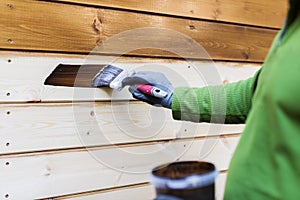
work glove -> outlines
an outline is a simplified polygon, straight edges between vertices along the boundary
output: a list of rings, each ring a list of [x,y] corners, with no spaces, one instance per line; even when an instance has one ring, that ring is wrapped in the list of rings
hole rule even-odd
[[[161,106],[167,108],[171,108],[173,91],[174,89],[172,85],[169,81],[165,76],[165,75],[159,72],[145,71],[138,71],[140,72],[135,72],[131,75],[125,78],[122,82],[122,87],[129,85],[129,90],[132,94],[133,97],[137,99],[155,106]],[[154,86],[168,93],[167,94],[166,96],[162,98],[155,97],[144,93],[140,91],[137,87],[137,85],[141,85],[139,84],[143,85],[145,84]]]

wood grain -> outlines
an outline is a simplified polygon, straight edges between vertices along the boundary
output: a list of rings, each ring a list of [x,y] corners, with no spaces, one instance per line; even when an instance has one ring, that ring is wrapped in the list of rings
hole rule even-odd
[[[103,9],[65,4],[25,0],[10,0],[11,8],[6,6],[7,2],[1,2],[0,13],[0,47],[6,49],[37,50],[57,52],[90,53],[90,52],[106,54],[123,54],[144,56],[167,57],[200,58],[205,59],[226,60],[257,62],[263,61],[268,51],[273,39],[278,31],[274,30],[210,22],[192,19],[183,19],[176,17],[164,16],[108,9]],[[205,49],[194,48],[198,44]],[[149,27],[152,27],[153,32],[149,32]],[[123,32],[130,30],[130,32]]]
[[[127,100],[132,99],[126,88],[119,93],[114,93],[111,89],[107,88],[96,89],[90,88],[75,88],[50,86],[44,85],[45,80],[59,63],[68,64],[96,64],[100,65],[109,63],[130,71],[145,70],[162,71],[171,81],[176,86],[180,86],[201,87],[207,84],[212,84],[209,76],[204,77],[205,71],[213,70],[214,77],[219,77],[220,84],[225,83],[230,83],[251,77],[261,66],[257,64],[225,62],[186,61],[182,60],[154,59],[150,59],[134,57],[94,56],[72,55],[54,54],[13,52],[4,52],[0,54],[0,102],[24,102],[83,101],[94,101]]]
[[[53,200],[67,200],[65,199],[74,200],[91,200],[95,199],[100,200],[112,200],[133,199],[137,199],[137,197],[144,200],[151,200],[155,199],[155,190],[154,186],[148,183],[144,183],[144,184],[135,185],[131,186],[132,185],[119,188],[113,188],[108,190],[104,190],[89,192],[87,192],[79,194],[68,195],[66,196],[53,198]]]
[[[74,51],[81,52],[90,51],[93,47],[98,37],[90,23],[87,23],[94,18],[96,14],[96,10],[91,8],[58,4],[54,4],[28,0],[10,0],[1,2],[0,10],[1,20],[0,18],[1,42],[1,48],[10,48],[38,50]],[[8,4],[12,5],[11,8],[6,5]]]
[[[137,185],[124,187],[116,189],[97,191],[92,192],[88,193],[78,194],[62,197],[54,198],[54,200],[64,200],[68,199],[73,200],[96,200],[94,199],[101,200],[120,200],[137,199],[137,196],[139,199],[148,200],[153,200],[155,197],[155,189],[153,185],[147,184],[143,184],[141,185]],[[225,173],[220,173],[217,178],[215,183],[216,185],[216,200],[222,200],[224,191],[226,176],[228,175]]]
[[[100,103],[88,102],[86,103],[64,103],[30,104],[5,104],[0,105],[0,125],[1,129],[0,136],[0,155],[3,154],[60,149],[84,147],[85,146],[102,146],[131,143],[140,143],[150,141],[173,140],[179,138],[187,138],[242,133],[244,125],[214,125],[205,123],[199,124],[173,120],[169,110],[149,106],[143,103],[135,102],[104,102]]]
[[[17,199],[31,199],[48,198],[52,197],[85,192],[142,183],[148,182],[149,171],[154,167],[160,164],[172,161],[175,155],[184,152],[178,160],[203,160],[214,163],[219,170],[227,170],[232,154],[221,140],[217,140],[215,144],[205,156],[201,153],[203,145],[209,143],[212,139],[197,139],[195,140],[178,141],[173,143],[161,143],[139,146],[135,146],[120,148],[106,148],[83,151],[63,152],[54,154],[49,152],[45,154],[29,155],[17,155],[6,157],[2,156],[0,159],[1,168],[0,173],[1,178],[0,189],[0,194],[4,196],[7,194],[12,198]],[[236,140],[227,139],[231,146],[236,146]]]
[[[59,63],[74,64],[102,64],[115,59],[92,59],[74,54],[89,54],[92,50],[105,55],[122,54],[120,50],[133,49],[124,53],[130,55],[169,58],[178,56],[168,50],[173,49],[183,53],[184,57],[193,58],[208,58],[206,54],[199,54],[194,50],[190,50],[189,45],[194,40],[204,48],[212,59],[254,62],[262,62],[277,31],[273,29],[223,23],[228,22],[276,28],[281,26],[285,8],[282,1],[275,3],[269,0],[258,3],[254,0],[244,1],[223,0],[213,1],[206,0],[166,1],[151,0],[147,3],[137,0],[117,1],[76,0],[47,1],[17,0],[5,0],[0,2],[0,49],[16,51],[15,55],[0,53],[0,102],[6,102],[0,105],[0,178],[0,195],[7,199],[27,199],[50,198],[60,196],[93,199],[113,199],[128,198],[131,193],[152,198],[149,188],[130,188],[129,185],[147,183],[148,173],[131,173],[141,170],[149,171],[153,166],[173,160],[174,156],[180,155],[179,160],[206,160],[215,163],[220,170],[226,170],[244,125],[221,126],[174,121],[169,112],[151,107],[139,102],[128,102],[132,99],[126,91],[117,94],[108,89],[74,88],[47,86],[43,84],[45,79]],[[166,68],[175,72],[169,76],[176,86],[184,83],[190,86],[205,86],[205,80],[199,79],[192,62],[156,59],[135,58],[131,57],[127,59],[117,57],[119,66],[129,70],[142,69],[147,64],[155,64],[159,66],[156,70],[161,71]],[[226,83],[248,78],[259,68],[256,64],[242,64],[228,63],[218,63],[216,68],[220,73],[220,81]],[[130,41],[125,37],[119,37],[115,43],[108,43],[109,39],[125,31],[146,27],[152,27],[173,30],[191,38],[186,40],[173,39],[172,34],[159,34],[147,37],[148,28],[143,30]],[[20,53],[20,51],[54,52],[71,54],[67,56],[30,53]],[[202,61],[197,64],[204,68],[212,67],[211,63]],[[224,178],[218,184],[217,189],[222,191],[224,187]],[[159,44],[163,51],[147,47]],[[61,103],[66,101],[90,101],[77,103]],[[186,82],[178,81],[179,74]],[[14,104],[17,102],[30,102],[25,104]],[[65,73],[60,79],[66,80]],[[116,188],[125,187],[123,191]],[[108,101],[94,103],[93,101]],[[43,103],[51,101],[57,103]],[[100,161],[95,159],[99,155]]]
[[[64,2],[80,3],[80,4],[126,9],[136,11],[142,11],[154,13],[165,14],[183,17],[188,17],[230,22],[253,25],[277,28],[280,28],[283,24],[287,10],[288,5],[287,1],[281,0],[274,1],[270,0],[261,1],[255,0],[242,0],[238,1],[232,0],[220,0],[216,1],[206,0],[174,0],[170,1],[166,0],[149,0],[146,2],[138,0],[113,0],[115,1],[107,0],[58,0]]]

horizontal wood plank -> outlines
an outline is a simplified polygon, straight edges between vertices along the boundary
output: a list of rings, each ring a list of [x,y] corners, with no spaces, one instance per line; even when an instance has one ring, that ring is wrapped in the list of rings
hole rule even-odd
[[[68,199],[73,200],[96,200],[94,199],[101,200],[122,200],[135,199],[152,200],[154,199],[156,195],[154,186],[149,184],[144,184],[140,185],[130,186],[127,187],[102,191],[97,191],[93,192],[74,195],[67,196],[63,197],[54,198],[54,200],[64,200]],[[220,173],[217,178],[216,181],[216,200],[222,200],[224,191],[226,177],[227,173]]]
[[[58,64],[111,64],[120,67],[129,71],[148,70],[163,72],[171,81],[175,87],[180,86],[201,87],[206,85],[215,84],[229,83],[248,78],[252,76],[261,66],[256,64],[224,62],[185,61],[179,60],[157,59],[150,59],[134,57],[95,56],[84,56],[74,55],[70,56],[58,54],[49,54],[27,53],[18,52],[14,53],[4,52],[0,54],[0,102],[31,102],[76,101],[96,101],[125,100],[132,99],[126,88],[119,93],[107,88],[96,89],[90,88],[79,88],[61,87],[44,85],[44,82]],[[80,77],[81,72],[77,74]]]
[[[40,1],[22,0],[1,1],[0,14],[0,48],[9,49],[35,50],[62,52],[84,53],[123,54],[144,56],[167,57],[198,58],[206,59],[262,62],[264,59],[275,36],[278,31],[269,29],[249,27],[204,21],[192,19],[188,20],[175,17],[156,15],[109,9],[102,9],[66,4],[44,2]],[[8,2],[12,7],[5,6]]]
[[[89,103],[75,103],[19,104],[4,104],[0,105],[0,125],[1,129],[0,136],[0,155],[4,154],[20,152],[40,151],[44,150],[98,146],[150,141],[169,140],[180,138],[188,138],[241,133],[244,127],[243,125],[225,125],[199,124],[173,120],[171,115],[171,111],[166,109],[158,108],[137,102],[133,102],[97,103],[91,102]]]
[[[137,198],[145,200],[151,200],[155,199],[155,190],[154,186],[148,183],[144,183],[146,184],[141,184],[132,186],[128,186],[120,188],[113,188],[109,190],[105,190],[89,192],[80,194],[69,195],[62,197],[52,198],[55,200],[91,200],[95,199],[100,200],[120,200],[137,199]]]
[[[63,2],[70,2],[88,5],[108,7],[155,13],[173,15],[183,17],[188,17],[213,20],[230,22],[253,25],[277,28],[280,28],[283,24],[287,10],[288,5],[287,1],[281,0],[276,1],[270,0],[261,1],[255,0],[242,0],[238,1],[232,0],[220,0],[216,1],[206,0],[174,0],[170,1],[166,0],[149,0],[146,2],[138,0],[113,0],[115,1],[107,0],[57,0]]]
[[[152,168],[160,164],[173,161],[179,155],[178,160],[203,160],[213,162],[219,170],[223,170],[227,169],[232,153],[227,147],[228,144],[235,147],[236,143],[235,138],[226,137],[226,146],[221,138],[211,139],[203,139],[179,141],[172,143],[160,143],[147,145],[110,148],[93,149],[88,151],[78,151],[64,152],[52,154],[52,153],[32,155],[17,155],[0,158],[1,169],[0,172],[1,179],[0,188],[0,196],[8,195],[12,199],[35,199],[52,197],[85,192],[142,183],[148,182],[149,173]],[[214,144],[206,154],[201,154],[204,146],[209,143]]]

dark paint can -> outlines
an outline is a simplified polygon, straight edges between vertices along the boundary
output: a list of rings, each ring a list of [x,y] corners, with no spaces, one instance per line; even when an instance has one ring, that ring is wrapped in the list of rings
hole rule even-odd
[[[215,181],[218,171],[213,164],[208,162],[194,161],[185,161],[181,162],[175,162],[162,165],[157,167],[152,170],[150,177],[151,182],[155,187],[157,196],[155,200],[215,200]]]

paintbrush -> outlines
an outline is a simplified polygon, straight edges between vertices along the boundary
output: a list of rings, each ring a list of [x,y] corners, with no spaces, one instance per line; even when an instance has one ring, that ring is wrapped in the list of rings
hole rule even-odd
[[[130,73],[126,70],[111,65],[107,65],[101,69],[94,77],[92,81],[92,86],[95,87],[105,87],[107,86],[113,89],[116,89],[120,91],[123,87],[122,82],[126,77],[130,76]],[[163,98],[167,96],[169,94],[168,93],[159,88],[149,84],[137,84],[136,86],[137,90],[138,90],[145,94],[159,98]]]
[[[79,87],[109,87],[115,89],[122,90],[122,80],[127,77],[131,75],[128,71],[111,65],[89,64],[84,64],[80,65],[76,64],[59,64],[46,79],[44,83],[46,85],[58,86]],[[163,98],[167,96],[167,92],[148,84],[140,84],[136,85],[137,89],[146,94],[160,98]]]

